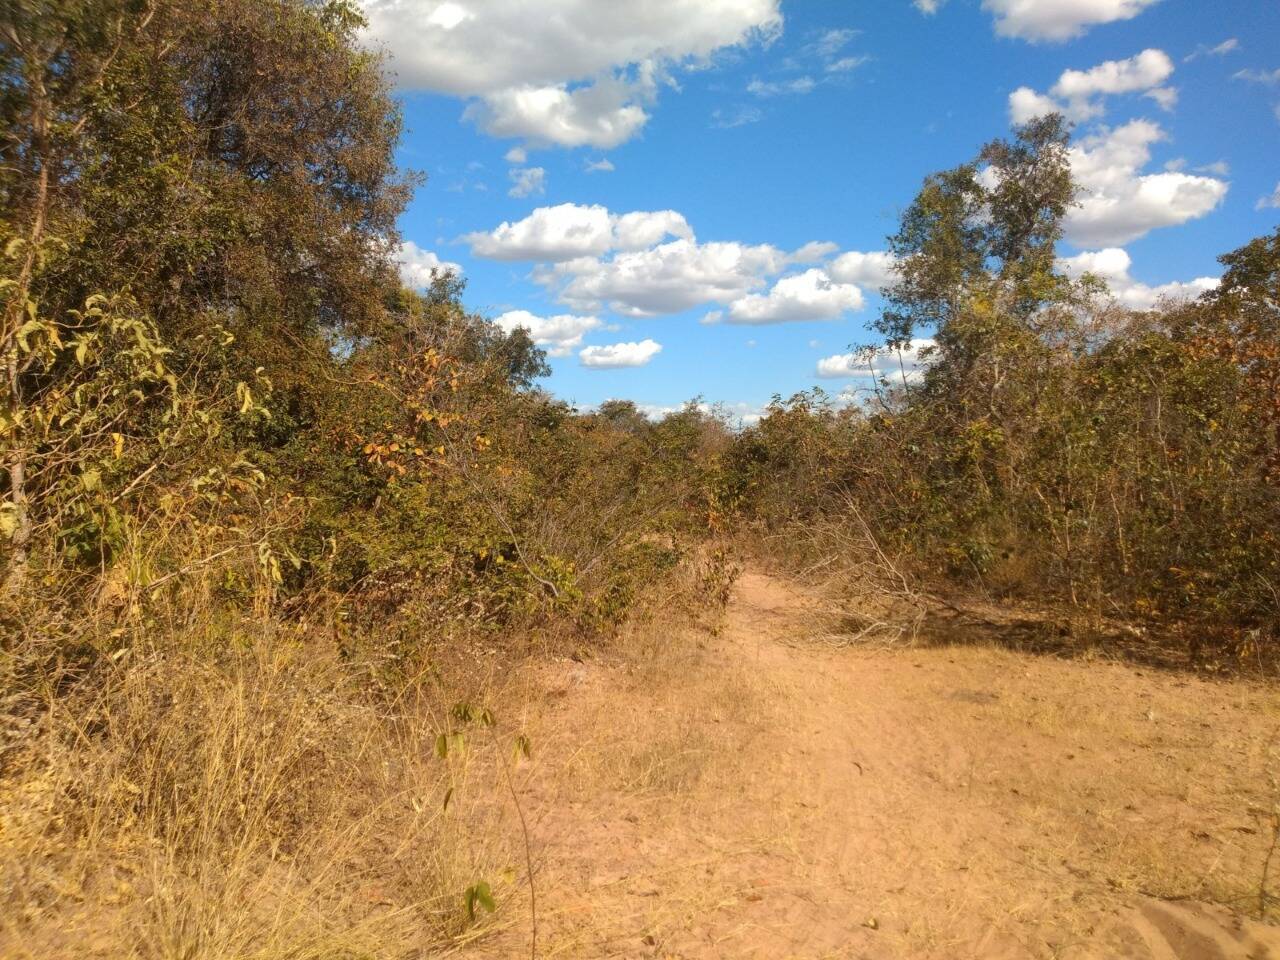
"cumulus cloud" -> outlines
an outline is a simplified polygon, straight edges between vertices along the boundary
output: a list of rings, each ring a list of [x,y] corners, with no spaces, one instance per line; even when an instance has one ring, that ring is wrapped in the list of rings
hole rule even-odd
[[[837,281],[853,283],[878,290],[882,290],[893,284],[896,279],[894,268],[895,260],[891,253],[885,252],[865,252],[851,251],[843,254],[833,260],[827,267],[829,275]]]
[[[759,323],[830,318],[863,307],[862,287],[880,288],[892,281],[892,257],[884,252],[836,254],[839,246],[828,241],[812,241],[789,253],[770,244],[750,244],[733,241],[699,243],[685,217],[675,210],[614,213],[603,206],[568,204],[537,208],[524,219],[465,236],[475,256],[504,261],[528,261],[536,264],[531,277],[577,314],[595,313],[608,309],[635,318],[682,312],[697,307],[725,307],[705,314],[703,322]],[[772,279],[799,265],[813,268],[778,281],[766,290]]]
[[[673,211],[639,212],[616,215],[603,206],[566,203],[555,206],[538,208],[520,221],[503,223],[492,231],[471,233],[464,238],[471,246],[474,255],[490,259],[513,261],[562,262],[584,257],[597,257],[614,248],[629,249],[654,243],[668,236],[691,238],[692,232],[683,216]]]
[[[1173,171],[1145,175],[1140,172],[1150,160],[1151,145],[1165,138],[1161,127],[1149,121],[1136,120],[1114,129],[1105,129],[1080,141],[1069,150],[1072,172],[1082,191],[1080,205],[1069,213],[1066,222],[1067,238],[1080,247],[1121,246],[1157,228],[1178,225],[1205,215],[1219,206],[1229,189],[1225,180]]]
[[[544,194],[545,188],[546,170],[540,166],[532,168],[520,168],[509,170],[509,177],[513,184],[507,195],[518,198],[523,198],[535,194]]]
[[[650,118],[642,104],[652,93],[652,86],[632,84],[615,79],[603,79],[591,85],[570,90],[564,85],[545,87],[519,87],[499,91],[469,105],[464,112],[464,117],[473,121],[488,134],[502,138],[525,138],[536,143],[551,143],[567,147],[588,146],[611,148],[630,140]]]
[[[473,99],[467,114],[485,130],[497,136],[518,136],[540,144],[613,146],[636,134],[649,117],[643,105],[653,98],[657,79],[676,67],[702,63],[724,48],[771,40],[783,26],[778,0],[649,0],[643,6],[595,3],[590,0],[543,0],[536,4],[520,4],[502,0],[364,0],[369,42],[387,49],[400,88],[433,91]]]
[[[594,316],[580,316],[567,314],[548,317],[542,317],[523,310],[515,310],[504,313],[493,320],[494,324],[509,334],[519,327],[527,331],[537,346],[545,348],[550,356],[557,357],[568,356],[579,347],[585,334],[602,326],[602,322]]]
[[[1009,106],[1012,122],[1020,124],[1052,112],[1060,112],[1073,121],[1083,121],[1101,116],[1105,112],[1101,98],[1128,93],[1140,93],[1154,100],[1164,109],[1172,109],[1177,99],[1177,90],[1164,85],[1174,71],[1173,62],[1167,54],[1157,49],[1147,49],[1131,58],[1104,62],[1088,70],[1069,69],[1063,72],[1048,94],[1042,94],[1028,87],[1021,87],[1009,95]]]
[[[612,217],[614,228],[614,247],[621,250],[637,250],[654,245],[669,236],[687,239],[693,239],[693,233],[684,216],[673,210],[647,212],[632,212]]]
[[[846,312],[860,310],[864,305],[863,295],[856,285],[834,281],[825,271],[814,268],[800,274],[779,279],[766,294],[751,294],[733,301],[729,307],[727,318],[729,323],[744,324],[764,324],[794,321],[833,320]]]
[[[829,356],[818,361],[816,375],[824,379],[873,378],[904,378],[909,382],[917,380],[932,359],[931,354],[936,342],[929,338],[917,338],[900,349],[883,348]]]
[[[1256,209],[1261,210],[1269,208],[1276,209],[1280,209],[1280,183],[1279,181],[1270,196],[1260,197],[1256,204]]]
[[[601,159],[587,162],[584,168],[587,173],[606,172],[612,172],[616,169],[613,163],[605,157]]]
[[[748,245],[735,242],[700,243],[692,239],[680,239],[644,249],[620,252],[609,259],[567,261],[537,277],[547,285],[556,288],[561,301],[580,309],[596,309],[605,304],[617,312],[636,317],[680,312],[707,303],[729,304],[760,287],[763,277],[779,272],[788,263],[785,253],[770,245]]]
[[[579,356],[582,366],[595,369],[611,369],[646,366],[662,349],[662,345],[650,338],[637,342],[622,342],[608,345],[590,346],[580,351]]]
[[[828,241],[812,241],[804,245],[792,253],[789,258],[790,262],[797,264],[805,264],[816,263],[826,258],[838,250],[838,245]]]
[[[1069,276],[1076,277],[1089,273],[1105,281],[1118,302],[1132,310],[1150,310],[1163,300],[1180,300],[1193,299],[1217,287],[1219,279],[1211,277],[1201,277],[1185,282],[1177,281],[1156,286],[1150,286],[1134,279],[1129,273],[1132,263],[1129,253],[1122,248],[1107,248],[1101,250],[1085,252],[1072,257],[1062,258],[1058,261],[1059,268]]]
[[[1082,35],[1092,26],[1118,21],[1132,19],[1159,0],[983,0],[982,7],[994,15],[996,31],[1000,35],[1034,41],[1064,41]]]
[[[1009,96],[1009,110],[1011,121],[1016,125],[1021,125],[1039,117],[1058,112],[1064,112],[1067,108],[1048,95],[1040,93],[1029,87],[1023,86],[1013,91]]]
[[[945,2],[945,0],[913,0],[913,5],[922,13],[930,16],[936,13]]]
[[[415,289],[425,289],[431,286],[434,277],[446,273],[461,277],[462,269],[459,264],[442,260],[433,252],[422,249],[411,241],[405,241],[400,247],[396,254],[401,279],[406,285]]]

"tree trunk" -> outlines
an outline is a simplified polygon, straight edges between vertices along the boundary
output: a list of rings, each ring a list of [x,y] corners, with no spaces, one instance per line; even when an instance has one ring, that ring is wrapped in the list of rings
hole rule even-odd
[[[7,360],[8,405],[12,414],[17,414],[26,407],[22,387],[17,332],[22,327],[41,245],[44,241],[49,199],[50,138],[47,93],[43,81],[44,63],[31,66],[32,126],[32,162],[35,166],[36,182],[22,264],[5,308],[2,347]],[[28,573],[30,545],[33,530],[27,486],[28,451],[22,438],[15,435],[14,445],[8,456],[9,496],[16,514],[16,524],[11,540],[11,553],[5,577],[5,591],[12,596],[25,584]]]

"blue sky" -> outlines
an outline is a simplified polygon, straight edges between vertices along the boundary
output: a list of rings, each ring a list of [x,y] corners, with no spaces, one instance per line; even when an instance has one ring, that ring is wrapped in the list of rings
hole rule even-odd
[[[505,325],[526,325],[553,355],[549,390],[583,407],[621,396],[660,410],[699,395],[748,416],[773,397],[820,385],[834,395],[866,384],[863,368],[847,361],[850,344],[868,343],[885,273],[884,241],[926,174],[970,159],[984,141],[1006,134],[1012,120],[1059,108],[1077,122],[1073,165],[1087,192],[1069,224],[1063,268],[1106,275],[1122,303],[1147,307],[1160,295],[1192,295],[1213,284],[1217,255],[1273,229],[1280,218],[1280,1],[1261,0],[886,0],[858,4],[833,0],[635,0],[623,5],[590,0],[366,0],[370,42],[386,50],[404,105],[407,131],[399,158],[429,177],[402,221],[404,276],[418,284],[437,261],[458,265],[466,279],[468,305]]]

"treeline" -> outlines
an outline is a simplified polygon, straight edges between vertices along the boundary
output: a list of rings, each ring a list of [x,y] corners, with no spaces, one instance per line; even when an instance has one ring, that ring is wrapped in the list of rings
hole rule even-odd
[[[1056,246],[1075,195],[1067,157],[1068,131],[1057,116],[1020,128],[1014,140],[990,143],[973,162],[928,178],[890,242],[898,273],[877,326],[889,348],[867,356],[869,369],[882,366],[867,404],[838,407],[816,392],[775,403],[758,427],[742,433],[725,464],[726,493],[751,525],[824,549],[832,531],[851,530],[926,581],[956,581],[994,595],[1066,601],[1098,616],[1126,621],[1151,637],[1217,660],[1273,663],[1280,627],[1280,230],[1224,256],[1222,284],[1195,302],[1171,302],[1145,312],[1121,309],[1097,277],[1071,279],[1058,268]],[[922,371],[898,366],[895,353],[926,337]]]
[[[508,335],[463,308],[459,282],[442,276],[428,292],[404,289],[394,267],[396,223],[415,181],[392,162],[401,123],[376,57],[358,48],[355,4],[225,0],[204,4],[98,0],[11,5],[0,60],[2,123],[6,400],[1,427],[5,451],[3,523],[6,597],[21,634],[65,628],[48,610],[115,617],[166,594],[190,598],[197,582],[213,602],[279,606],[322,590],[388,609],[409,601],[491,625],[553,608],[577,617],[618,618],[630,587],[614,579],[617,568],[664,562],[631,534],[686,527],[683,483],[698,483],[679,417],[656,432],[617,428],[606,418],[581,416],[531,386],[548,368],[523,331]]]

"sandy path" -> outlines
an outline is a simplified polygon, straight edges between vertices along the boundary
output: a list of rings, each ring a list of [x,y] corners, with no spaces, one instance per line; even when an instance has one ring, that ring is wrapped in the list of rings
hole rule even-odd
[[[565,663],[541,678],[544,707],[528,720],[543,749],[522,790],[532,823],[541,903],[540,957],[789,958],[1136,958],[1194,960],[1280,957],[1280,932],[1209,901],[1255,913],[1275,794],[1267,776],[1272,732],[1280,722],[1280,697],[1265,687],[968,647],[877,651],[812,643],[809,601],[780,580],[750,571],[740,581],[718,637],[645,637],[619,662]],[[480,954],[516,956],[528,935],[527,918],[488,939]],[[517,912],[522,891],[511,889],[510,909]]]

